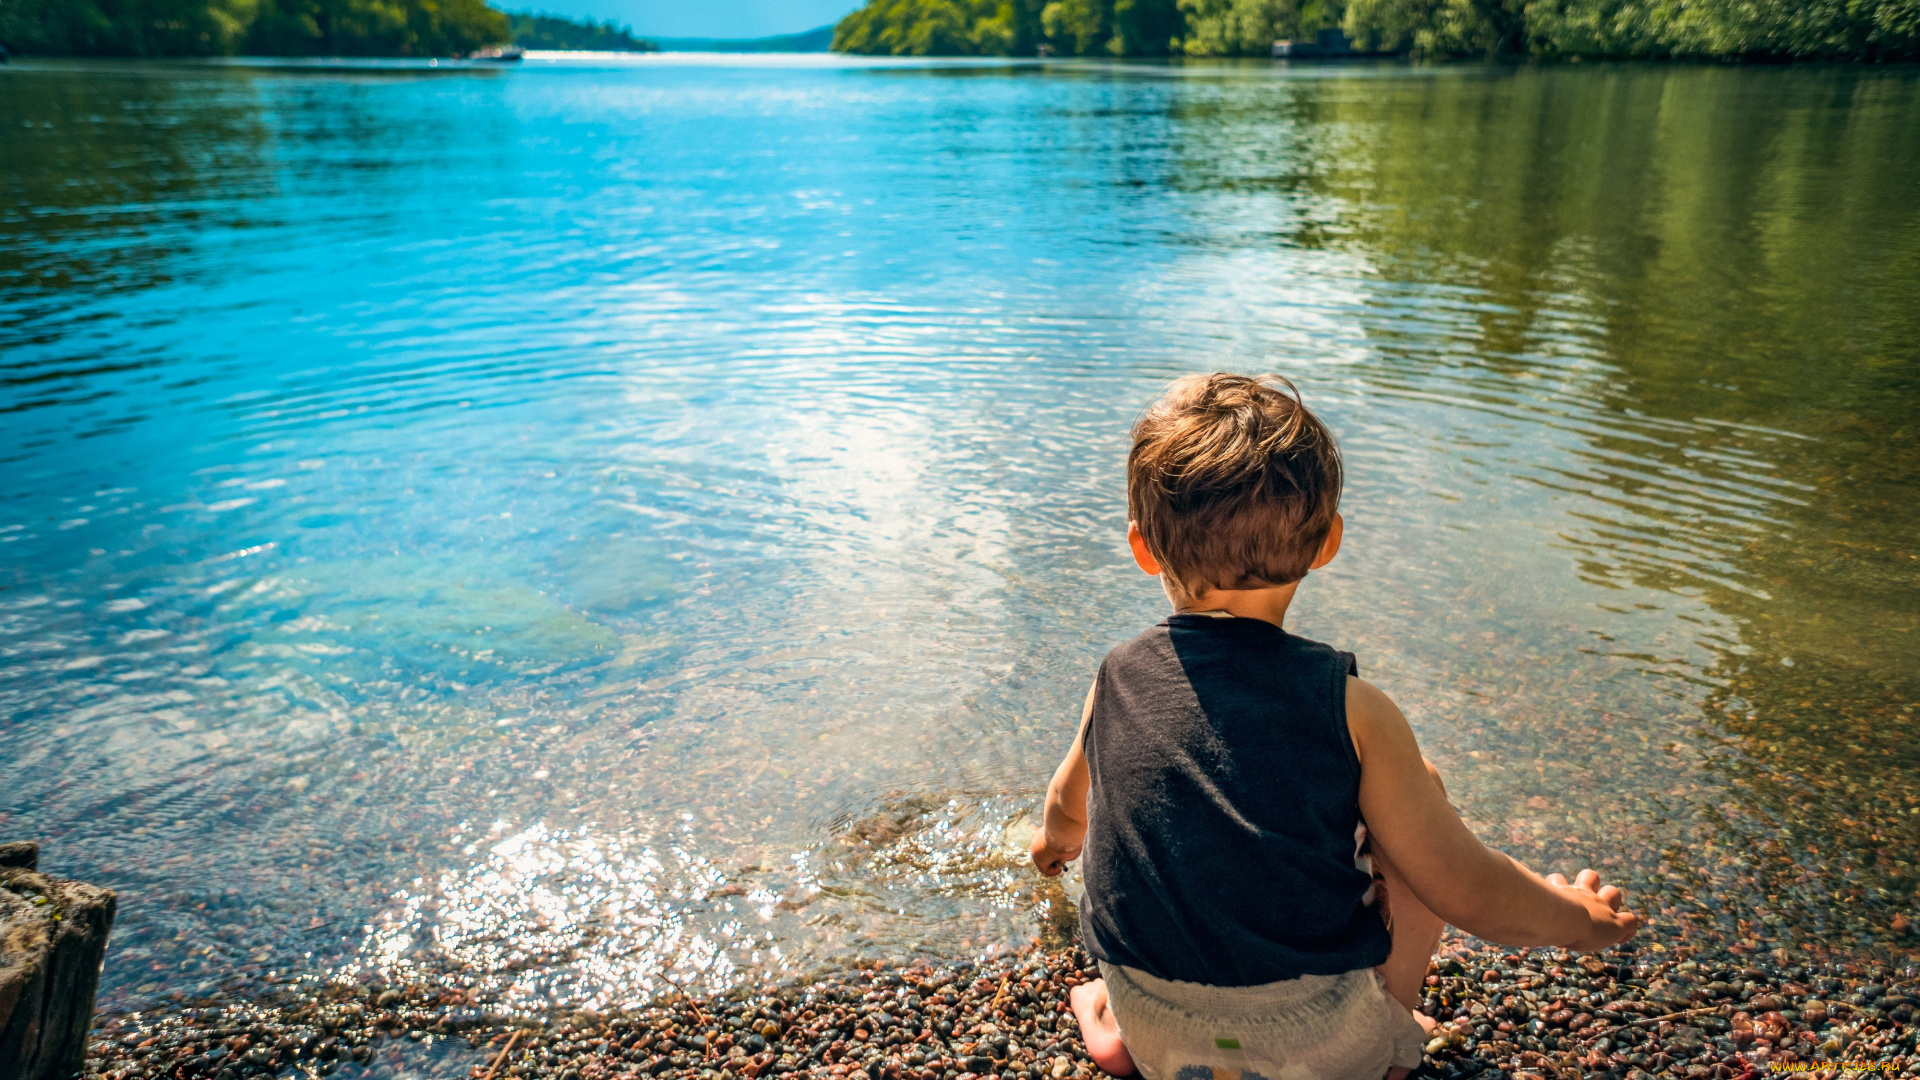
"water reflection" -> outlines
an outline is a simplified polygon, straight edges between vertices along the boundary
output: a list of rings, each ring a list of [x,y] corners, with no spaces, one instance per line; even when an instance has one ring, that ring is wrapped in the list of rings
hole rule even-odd
[[[36,305],[21,311],[15,302],[32,296],[47,305],[70,309],[79,293],[120,291],[163,282],[180,268],[169,261],[191,244],[193,223],[211,204],[270,193],[261,157],[264,132],[247,84],[215,80],[193,83],[101,68],[84,81],[56,78],[9,79],[0,85],[9,117],[7,182],[12,198],[11,212],[0,218],[8,242],[0,250],[0,286],[7,290],[10,317],[47,310]]]
[[[1303,594],[1301,631],[1340,642],[1405,705],[1482,835],[1540,866],[1603,865],[1646,896],[1664,935],[1732,948],[1911,949],[1889,922],[1913,903],[1915,595],[1911,475],[1920,166],[1910,137],[1920,81],[1903,71],[1328,69],[1305,78],[1261,67],[787,70],[643,64],[414,81],[197,70],[15,67],[0,83],[9,100],[97,111],[138,91],[161,97],[140,161],[179,160],[140,207],[171,240],[54,287],[23,271],[0,284],[0,349],[53,381],[7,388],[9,469],[0,510],[0,827],[48,840],[48,866],[121,889],[124,909],[105,986],[114,1008],[301,977],[402,978],[454,968],[509,1006],[602,1002],[879,956],[974,954],[1060,931],[1066,903],[1020,869],[1018,832],[1065,741],[1096,658],[1163,604],[1125,562],[1119,469],[1127,420],[1163,379],[1198,366],[1286,368],[1341,432],[1351,461],[1348,551]],[[120,138],[81,127],[73,151],[11,153],[26,128],[0,142],[27,202],[70,224],[133,211],[86,166]],[[81,356],[150,357],[165,385],[82,366]],[[47,261],[104,236],[78,228],[21,247]]]
[[[1764,923],[1897,940],[1887,924],[1911,906],[1919,880],[1907,860],[1919,787],[1909,732],[1916,693],[1913,632],[1920,615],[1909,515],[1898,493],[1910,485],[1917,443],[1909,419],[1920,349],[1909,301],[1920,187],[1906,159],[1917,101],[1911,83],[1869,71],[1795,71],[1761,91],[1724,71],[1529,73],[1488,86],[1441,80],[1398,102],[1326,88],[1300,103],[1307,188],[1335,208],[1333,244],[1365,252],[1387,280],[1468,288],[1475,308],[1452,322],[1447,335],[1493,378],[1476,379],[1470,405],[1499,415],[1515,405],[1586,429],[1569,468],[1515,468],[1511,475],[1592,502],[1559,531],[1590,582],[1705,601],[1714,615],[1688,636],[1711,655],[1696,677],[1706,685],[1703,738],[1739,752],[1702,755],[1730,786],[1681,798],[1701,822],[1668,846],[1658,869],[1735,937],[1777,941]],[[1398,352],[1415,393],[1432,364],[1430,339]],[[1589,368],[1568,409],[1542,367]],[[1651,667],[1691,660],[1666,647],[1641,654]],[[1765,873],[1726,852],[1757,841]],[[1377,302],[1390,313],[1404,302],[1397,290]],[[1793,840],[1793,828],[1824,838],[1813,846]],[[1364,132],[1364,162],[1346,140]],[[1622,596],[1621,609],[1656,598]]]

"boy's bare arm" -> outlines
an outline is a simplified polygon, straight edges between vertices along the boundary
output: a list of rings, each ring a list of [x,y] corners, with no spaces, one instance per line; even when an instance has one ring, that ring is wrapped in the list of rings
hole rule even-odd
[[[1512,946],[1557,946],[1590,951],[1621,942],[1633,934],[1641,922],[1634,912],[1620,910],[1623,895],[1615,886],[1600,887],[1599,875],[1586,869],[1572,885],[1558,874],[1544,879],[1516,861],[1481,844],[1460,819],[1431,777],[1408,723],[1389,697],[1361,679],[1348,679],[1347,718],[1361,762],[1360,807],[1374,845],[1378,845],[1406,879],[1411,890],[1433,912],[1456,927],[1494,943]]]
[[[1052,876],[1060,874],[1068,863],[1079,857],[1087,828],[1087,799],[1089,776],[1083,749],[1084,733],[1093,702],[1093,688],[1089,689],[1075,742],[1049,784],[1042,826],[1036,833],[1031,848],[1032,860],[1043,875]]]

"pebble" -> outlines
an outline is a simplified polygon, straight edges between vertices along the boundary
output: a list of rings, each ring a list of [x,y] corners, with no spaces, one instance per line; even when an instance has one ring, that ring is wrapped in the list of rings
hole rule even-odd
[[[1084,951],[1034,948],[982,963],[866,967],[784,984],[702,997],[670,995],[633,1010],[504,1017],[462,985],[312,986],[249,1003],[108,1018],[98,1028],[85,1071],[94,1080],[242,1080],[270,1076],[401,1076],[417,1070],[445,1076],[464,1065],[471,1080],[751,1080],[792,1076],[809,1080],[1092,1080],[1100,1073],[1087,1057],[1066,1000],[1069,988],[1098,975]],[[1428,1076],[1490,1080],[1646,1080],[1650,1077],[1751,1080],[1786,1065],[1871,1064],[1877,1076],[1920,1076],[1915,1012],[1920,1006],[1920,970],[1863,963],[1795,964],[1783,960],[1625,947],[1589,957],[1552,950],[1512,951],[1452,939],[1429,972],[1423,1011],[1440,1022],[1426,1048]],[[423,1067],[418,1056],[434,1045],[451,1051]]]

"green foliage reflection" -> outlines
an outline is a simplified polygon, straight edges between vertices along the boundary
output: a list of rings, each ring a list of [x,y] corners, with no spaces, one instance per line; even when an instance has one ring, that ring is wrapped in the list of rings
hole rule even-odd
[[[1183,147],[1182,184],[1193,190],[1279,189],[1270,201],[1285,243],[1339,250],[1363,260],[1384,284],[1369,301],[1378,386],[1400,382],[1417,394],[1428,369],[1450,367],[1452,401],[1495,417],[1515,399],[1541,400],[1543,382],[1605,411],[1607,423],[1583,424],[1574,462],[1515,473],[1551,493],[1597,499],[1603,508],[1560,536],[1592,584],[1704,600],[1739,627],[1707,674],[1707,720],[1738,754],[1715,766],[1734,772],[1749,814],[1841,840],[1816,857],[1802,844],[1765,842],[1754,849],[1777,864],[1801,867],[1800,885],[1751,904],[1851,947],[1885,932],[1892,897],[1914,896],[1920,877],[1885,823],[1910,820],[1920,794],[1920,758],[1911,728],[1920,696],[1920,562],[1912,487],[1920,445],[1912,404],[1920,393],[1920,155],[1913,137],[1920,87],[1908,71],[1827,66],[1792,70],[1612,67],[1384,80],[1299,80],[1282,108],[1215,109],[1193,125],[1208,134]],[[1472,302],[1450,315],[1446,350],[1403,332],[1407,286],[1452,288]],[[1724,906],[1683,909],[1679,917],[1734,930],[1736,883],[1687,874],[1688,893]],[[1840,911],[1877,910],[1876,923],[1838,925]]]

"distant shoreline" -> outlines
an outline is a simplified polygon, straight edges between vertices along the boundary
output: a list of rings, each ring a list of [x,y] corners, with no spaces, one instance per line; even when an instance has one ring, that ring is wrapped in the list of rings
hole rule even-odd
[[[833,23],[800,33],[740,39],[689,37],[650,37],[646,39],[657,45],[660,51],[683,52],[724,52],[747,53],[775,52],[788,53],[829,53],[835,29]]]

